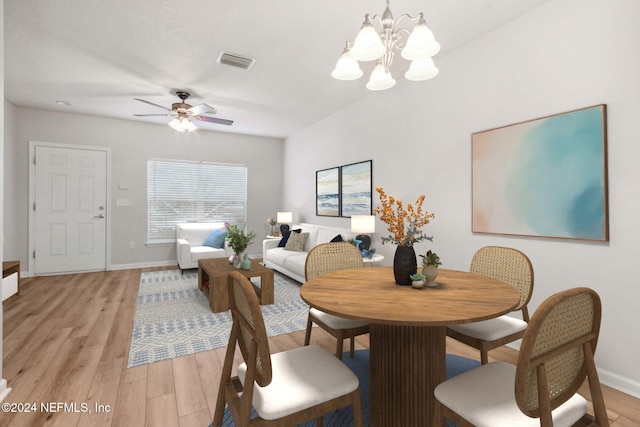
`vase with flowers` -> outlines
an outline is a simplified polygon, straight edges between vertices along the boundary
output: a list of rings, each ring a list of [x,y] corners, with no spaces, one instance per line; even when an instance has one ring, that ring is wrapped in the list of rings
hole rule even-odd
[[[391,234],[381,239],[382,244],[392,243],[397,245],[393,266],[395,282],[400,285],[411,285],[412,281],[411,276],[417,272],[417,263],[415,251],[412,245],[425,240],[433,241],[433,237],[423,233],[422,228],[436,216],[423,209],[425,195],[420,195],[413,204],[404,205],[402,201],[386,194],[382,187],[375,187],[379,194],[381,205],[374,210],[374,214],[380,215],[380,219],[388,225],[387,229]]]
[[[244,228],[240,228],[239,226],[226,223],[226,228],[228,233],[227,238],[228,244],[233,250],[235,254],[230,261],[236,268],[240,268],[241,262],[242,261],[241,256],[255,237],[255,233],[253,232],[246,233]]]

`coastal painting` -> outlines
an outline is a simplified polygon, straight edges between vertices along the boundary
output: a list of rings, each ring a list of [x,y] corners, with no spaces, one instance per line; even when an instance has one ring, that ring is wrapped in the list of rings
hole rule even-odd
[[[341,217],[350,217],[353,215],[372,215],[372,160],[346,165],[341,167]]]
[[[595,241],[609,241],[608,225],[606,105],[603,104],[472,134],[472,232]]]
[[[323,216],[340,217],[340,168],[338,167],[316,171],[316,216]]]

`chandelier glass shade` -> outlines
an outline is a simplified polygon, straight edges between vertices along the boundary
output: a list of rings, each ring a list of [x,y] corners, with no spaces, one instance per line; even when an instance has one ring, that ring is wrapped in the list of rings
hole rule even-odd
[[[170,126],[175,130],[181,132],[189,132],[195,130],[197,128],[186,115],[182,114],[177,115],[179,116],[169,122],[169,126]]]
[[[391,74],[390,67],[393,62],[395,53],[399,50],[402,58],[411,62],[409,68],[404,77],[415,82],[433,78],[439,73],[432,59],[440,50],[440,45],[427,25],[422,13],[414,18],[407,14],[400,16],[398,20],[394,19],[387,0],[387,6],[382,17],[365,15],[365,20],[353,43],[348,42],[332,73],[333,77],[339,80],[355,80],[363,75],[358,62],[377,61],[366,87],[371,90],[383,90],[393,87],[396,82]],[[400,23],[407,21],[414,23],[412,30],[401,28]]]

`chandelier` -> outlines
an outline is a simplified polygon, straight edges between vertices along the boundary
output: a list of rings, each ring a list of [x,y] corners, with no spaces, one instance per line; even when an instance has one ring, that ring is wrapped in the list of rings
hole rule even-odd
[[[353,43],[347,42],[345,48],[332,73],[333,77],[340,80],[354,80],[360,78],[363,74],[358,62],[377,61],[366,87],[371,90],[384,90],[393,87],[396,81],[391,74],[390,69],[396,50],[400,50],[401,56],[411,62],[408,70],[405,74],[405,78],[414,81],[422,81],[435,77],[439,72],[431,58],[439,52],[440,46],[425,21],[422,12],[415,18],[407,14],[400,16],[396,22],[389,7],[389,0],[387,0],[387,6],[382,16],[375,15],[371,17],[367,14],[360,30]],[[402,21],[409,21],[415,24],[412,31],[398,27]]]

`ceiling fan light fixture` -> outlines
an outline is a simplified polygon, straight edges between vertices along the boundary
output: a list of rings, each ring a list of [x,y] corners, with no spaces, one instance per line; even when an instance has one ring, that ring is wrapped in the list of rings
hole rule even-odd
[[[189,132],[198,128],[185,116],[181,116],[175,118],[168,123],[170,127],[177,131],[182,132]]]

